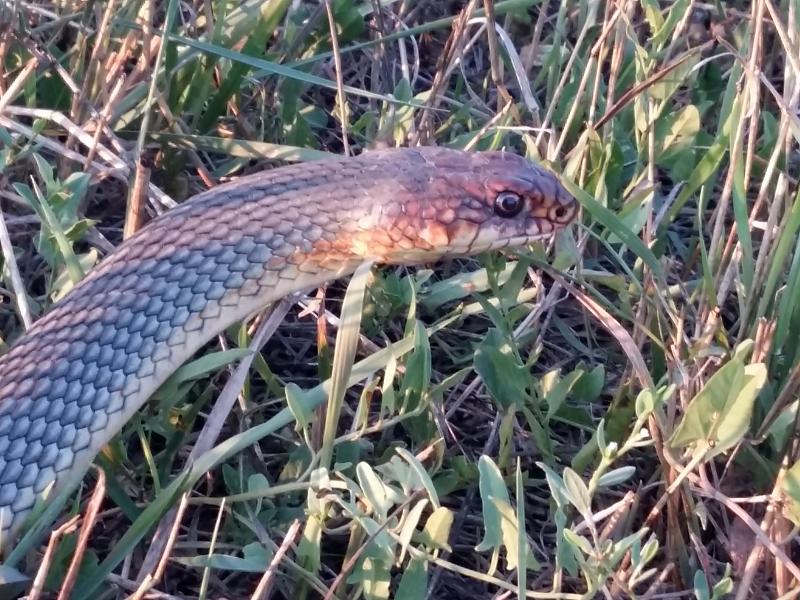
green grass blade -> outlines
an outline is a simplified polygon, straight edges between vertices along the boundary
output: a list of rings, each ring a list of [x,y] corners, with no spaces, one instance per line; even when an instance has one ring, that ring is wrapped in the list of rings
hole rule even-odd
[[[330,381],[331,385],[326,412],[322,446],[320,452],[320,466],[324,468],[332,467],[333,448],[336,437],[338,423],[344,397],[353,365],[358,344],[365,292],[372,266],[371,262],[361,264],[355,272],[345,294],[340,317],[340,325],[337,334]]]

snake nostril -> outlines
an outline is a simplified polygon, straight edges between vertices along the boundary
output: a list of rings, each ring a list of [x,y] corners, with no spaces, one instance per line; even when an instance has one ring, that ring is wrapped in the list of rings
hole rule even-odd
[[[570,213],[569,209],[563,205],[555,207],[554,212],[555,217],[560,221],[562,221],[568,218]]]

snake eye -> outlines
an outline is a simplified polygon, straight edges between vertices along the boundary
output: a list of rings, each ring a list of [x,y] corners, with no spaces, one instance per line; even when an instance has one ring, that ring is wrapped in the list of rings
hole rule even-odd
[[[508,191],[504,191],[499,193],[495,199],[493,207],[496,215],[505,218],[512,218],[518,215],[521,211],[524,205],[524,200],[519,194]]]

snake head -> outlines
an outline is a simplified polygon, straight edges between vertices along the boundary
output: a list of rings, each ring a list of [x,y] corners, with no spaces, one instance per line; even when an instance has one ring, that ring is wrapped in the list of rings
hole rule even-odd
[[[442,185],[446,185],[459,201],[452,222],[446,224],[452,252],[470,254],[501,248],[518,246],[549,237],[572,222],[578,212],[578,202],[567,191],[554,174],[518,155],[504,152],[485,152],[467,155],[470,164],[463,171],[451,173],[445,169]]]
[[[319,209],[308,213],[308,220],[332,222],[332,226],[316,227],[320,235],[292,259],[313,269],[323,266],[329,268],[365,260],[396,264],[415,264],[430,263],[444,257],[473,255],[490,250],[523,245],[547,237],[570,223],[577,215],[579,205],[550,171],[517,155],[504,152],[468,152],[443,148],[428,147],[366,152],[357,158],[326,164],[325,188],[307,185],[306,196],[316,195]]]
[[[384,261],[409,263],[431,262],[433,258],[472,255],[499,248],[521,246],[536,240],[546,238],[573,221],[578,212],[579,204],[553,174],[542,167],[515,154],[504,152],[484,152],[470,153],[442,148],[416,148],[403,151],[402,161],[397,153],[373,153],[372,161],[391,160],[394,168],[393,202],[380,205],[380,215],[373,224],[376,234],[364,247],[373,253],[385,249]]]

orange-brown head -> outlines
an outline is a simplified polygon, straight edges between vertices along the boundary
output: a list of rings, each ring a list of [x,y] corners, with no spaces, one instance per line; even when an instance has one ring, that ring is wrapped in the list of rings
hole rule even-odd
[[[358,193],[354,194],[351,216],[359,216],[334,244],[325,244],[324,251],[368,257],[377,257],[383,262],[414,264],[448,256],[472,255],[488,250],[522,245],[549,236],[572,221],[578,213],[578,204],[552,173],[520,156],[506,152],[468,152],[431,147],[400,150],[368,152],[357,159],[361,173]],[[358,199],[359,195],[369,200],[368,211]]]

